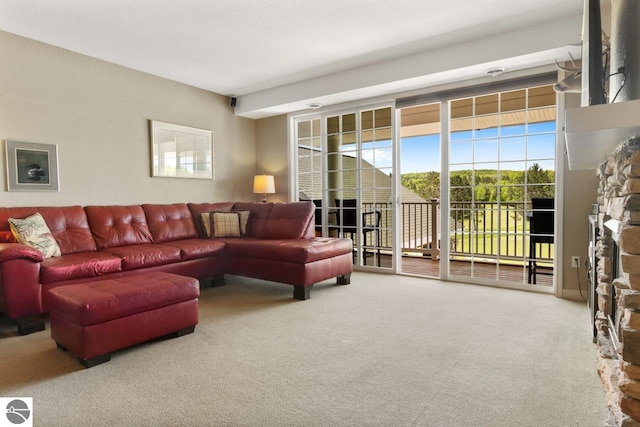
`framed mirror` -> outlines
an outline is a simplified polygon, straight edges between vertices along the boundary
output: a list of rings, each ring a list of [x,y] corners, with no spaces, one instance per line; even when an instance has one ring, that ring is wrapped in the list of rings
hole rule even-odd
[[[150,124],[151,146],[151,172],[153,177],[163,177],[209,179],[214,179],[213,131],[195,128],[151,120]]]

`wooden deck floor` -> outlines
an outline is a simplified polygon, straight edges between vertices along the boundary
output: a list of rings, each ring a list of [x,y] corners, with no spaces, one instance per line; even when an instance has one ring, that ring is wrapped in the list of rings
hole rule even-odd
[[[503,264],[498,267],[496,264],[475,262],[453,261],[451,264],[451,274],[463,276],[471,277],[473,267],[473,277],[522,283],[526,285],[528,278],[528,271],[526,266],[508,265]],[[439,277],[439,261],[431,259],[427,257],[402,256],[402,272],[406,273],[435,278]],[[540,286],[552,286],[553,280],[553,270],[549,268],[543,269],[539,267],[536,277],[536,283]],[[391,255],[381,254],[381,267],[391,267]],[[368,257],[366,262],[370,263],[373,261],[373,257]]]

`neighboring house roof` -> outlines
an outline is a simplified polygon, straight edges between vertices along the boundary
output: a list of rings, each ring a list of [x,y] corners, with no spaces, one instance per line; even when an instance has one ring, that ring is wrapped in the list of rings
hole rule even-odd
[[[361,170],[361,202],[366,210],[372,209],[381,211],[381,243],[383,247],[391,247],[391,217],[390,212],[393,207],[392,200],[392,181],[391,177],[365,160],[358,161],[355,157],[343,154],[338,158],[339,168],[336,168],[336,183],[330,187],[337,188],[336,193],[341,195],[341,199],[355,199],[357,186],[357,170]],[[431,241],[431,202],[423,198],[408,188],[401,186],[400,195],[403,233],[402,234],[403,248],[412,249],[426,249]],[[301,200],[315,200],[322,199],[322,154],[321,150],[298,146],[298,180]],[[436,214],[436,228],[439,223],[439,207]],[[334,202],[329,204],[334,207]],[[412,203],[415,207],[411,208]]]
[[[360,160],[360,166],[356,168],[357,158],[342,154],[340,158],[341,168],[337,172],[342,181],[336,187],[340,189],[343,199],[352,199],[356,198],[357,179],[356,170],[361,170],[361,200],[363,204],[378,203],[390,203],[392,194],[392,178],[365,160]],[[306,147],[298,147],[298,176],[300,192],[304,194],[308,200],[322,199],[322,153],[318,150]],[[405,203],[428,203],[428,201],[406,187],[401,187],[400,200]]]

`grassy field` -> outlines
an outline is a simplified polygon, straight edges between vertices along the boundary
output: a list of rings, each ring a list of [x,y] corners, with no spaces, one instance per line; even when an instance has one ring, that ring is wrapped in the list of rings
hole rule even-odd
[[[494,257],[499,255],[506,258],[521,259],[529,257],[529,246],[528,242],[529,222],[524,215],[524,211],[516,211],[511,207],[502,205],[500,209],[489,209],[476,211],[476,218],[461,218],[460,214],[457,223],[463,225],[457,227],[458,231],[451,232],[455,242],[455,252],[470,252]],[[552,260],[554,255],[554,244],[539,244],[537,258]]]

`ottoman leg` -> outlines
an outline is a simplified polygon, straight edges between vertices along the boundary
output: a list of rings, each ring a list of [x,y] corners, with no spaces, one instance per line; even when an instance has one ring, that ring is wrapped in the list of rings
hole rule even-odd
[[[217,276],[212,278],[211,281],[211,287],[219,287],[224,286],[226,285],[226,281],[224,275],[220,275],[222,276]]]
[[[195,329],[195,325],[193,325],[193,326],[176,331],[167,335],[167,338],[175,338],[179,337],[193,333]]]
[[[351,273],[348,273],[337,277],[337,284],[340,285],[349,285],[350,283]]]
[[[20,335],[27,335],[36,332],[41,331],[45,329],[45,323],[40,315],[29,315],[14,319],[15,324],[17,325],[18,333]]]
[[[106,354],[94,357],[95,358],[87,359],[81,359],[79,356],[78,358],[79,363],[86,368],[90,368],[103,363],[107,362],[111,360],[111,353],[106,353]]]
[[[56,344],[57,348],[64,352],[68,351],[68,349],[58,342],[56,342]]]
[[[311,286],[294,286],[294,290],[293,295],[294,299],[301,300],[306,300],[310,298],[310,292],[313,286],[314,285],[309,285]]]

